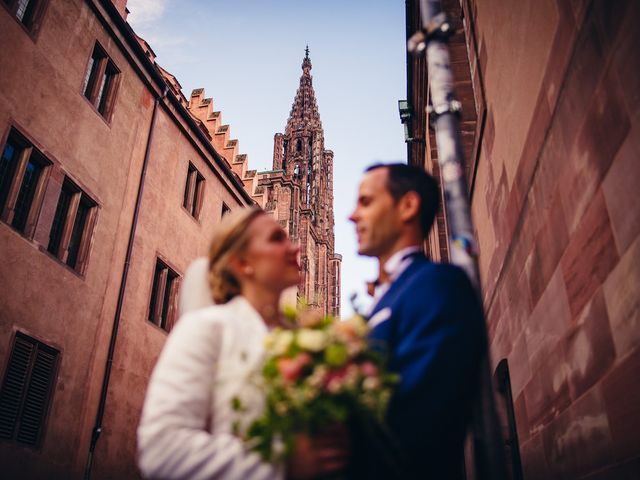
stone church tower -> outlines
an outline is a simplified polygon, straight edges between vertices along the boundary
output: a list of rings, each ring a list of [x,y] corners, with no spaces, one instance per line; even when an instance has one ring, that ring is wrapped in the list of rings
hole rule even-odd
[[[308,47],[301,67],[303,72],[284,133],[276,133],[274,140],[273,171],[259,173],[257,193],[262,197],[263,208],[273,214],[294,241],[299,243],[301,250],[302,279],[297,289],[297,298],[306,300],[311,306],[321,309],[325,314],[340,315],[340,278],[341,256],[334,252],[333,176],[333,151],[325,149],[323,132],[310,73],[312,67]]]

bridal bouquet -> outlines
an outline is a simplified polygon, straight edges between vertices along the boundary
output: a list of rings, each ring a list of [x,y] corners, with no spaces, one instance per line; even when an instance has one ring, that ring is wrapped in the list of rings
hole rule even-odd
[[[381,426],[393,386],[398,380],[398,376],[385,371],[382,355],[369,347],[367,337],[368,328],[363,318],[359,316],[343,321],[305,311],[292,311],[285,312],[294,327],[290,329],[276,329],[270,332],[266,340],[266,356],[259,381],[266,398],[264,410],[261,416],[251,424],[243,435],[249,446],[260,454],[267,461],[282,461],[291,453],[295,433],[314,433],[324,426],[344,422],[353,417]],[[237,403],[232,406],[237,410],[243,407]]]

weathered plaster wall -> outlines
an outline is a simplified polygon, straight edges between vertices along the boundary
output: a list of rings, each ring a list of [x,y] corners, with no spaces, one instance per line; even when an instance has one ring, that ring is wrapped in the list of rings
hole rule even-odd
[[[193,258],[207,255],[210,240],[221,218],[223,200],[232,209],[239,205],[238,201],[216,177],[188,140],[183,136],[165,111],[158,116],[150,157],[127,289],[115,356],[113,377],[110,385],[105,418],[105,431],[96,450],[95,473],[116,478],[130,478],[135,471],[136,430],[149,376],[167,337],[167,332],[147,320],[156,260],[158,256],[182,277]],[[205,176],[202,207],[197,221],[183,206],[183,198],[189,161]]]
[[[31,38],[6,10],[0,7],[0,136],[4,143],[11,124],[23,131],[54,163],[54,173],[49,180],[34,239],[29,240],[0,222],[0,367],[3,373],[14,332],[18,329],[62,351],[42,447],[36,450],[4,442],[0,446],[0,463],[7,478],[81,478],[85,466],[101,388],[143,160],[148,136],[156,92],[144,80],[149,74],[135,58],[115,23],[98,5],[94,11],[86,1],[48,2],[38,34]],[[221,217],[223,203],[232,208],[248,202],[221,167],[167,99],[159,106],[122,314],[102,432],[94,457],[93,478],[135,478],[135,432],[149,374],[168,334],[146,320],[156,256],[162,257],[178,274],[183,274],[191,260],[207,253],[208,243]],[[81,277],[46,252],[49,232],[64,174],[71,176],[99,205],[86,271]],[[97,40],[121,72],[113,115],[108,124],[81,93],[88,61]],[[202,207],[197,221],[182,206],[189,162],[193,163],[205,180]]]
[[[134,189],[141,162],[151,107],[147,92],[83,1],[70,2],[49,2],[38,34],[33,40],[5,10],[0,11],[1,50],[0,57],[3,73],[0,77],[0,128],[4,136],[13,124],[32,138],[49,158],[92,196],[99,206],[87,267],[82,278],[46,252],[49,230],[61,183],[51,180],[39,220],[37,233],[44,229],[46,236],[36,236],[39,241],[29,241],[5,224],[0,224],[2,294],[0,298],[1,324],[0,357],[6,359],[13,331],[19,329],[61,349],[58,375],[42,447],[39,451],[4,444],[0,450],[5,473],[20,472],[19,477],[69,473],[78,467],[76,454],[86,459],[88,432],[95,416],[95,408],[88,409],[91,388],[102,381],[92,376],[94,356],[104,356],[104,349],[96,346],[104,343],[103,319],[113,315],[114,301],[110,293],[116,290],[122,266],[128,221],[132,213]],[[81,93],[86,64],[97,39],[123,73],[111,124],[107,124]]]

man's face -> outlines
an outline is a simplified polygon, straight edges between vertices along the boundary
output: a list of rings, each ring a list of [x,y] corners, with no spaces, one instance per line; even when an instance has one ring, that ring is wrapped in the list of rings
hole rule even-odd
[[[366,173],[359,188],[356,208],[349,218],[355,224],[359,247],[357,252],[362,255],[378,257],[390,255],[400,235],[402,224],[397,211],[397,204],[387,188],[388,169],[381,167]]]

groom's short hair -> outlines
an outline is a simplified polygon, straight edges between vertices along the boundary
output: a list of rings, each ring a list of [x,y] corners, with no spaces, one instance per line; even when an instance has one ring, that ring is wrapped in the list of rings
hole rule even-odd
[[[369,172],[380,168],[384,168],[388,171],[387,184],[387,189],[396,202],[408,192],[413,191],[417,193],[420,199],[420,221],[423,237],[427,235],[438,211],[440,203],[440,193],[437,181],[423,169],[415,166],[399,163],[391,164],[375,164],[368,167],[364,172]]]

